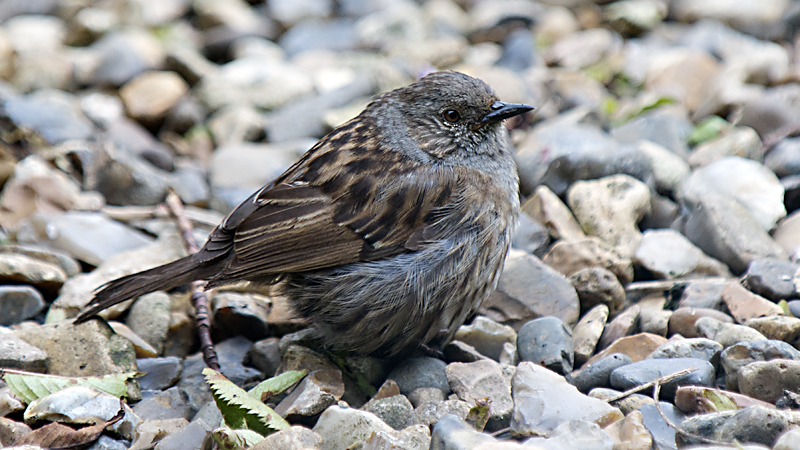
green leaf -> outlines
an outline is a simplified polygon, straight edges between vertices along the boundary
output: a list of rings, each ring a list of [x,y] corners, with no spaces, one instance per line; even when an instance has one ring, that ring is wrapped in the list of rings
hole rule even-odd
[[[263,381],[248,391],[248,394],[262,402],[272,397],[285,391],[300,381],[307,373],[306,369],[298,371],[288,371]]]
[[[264,440],[263,436],[251,430],[243,429],[234,429],[224,427],[213,430],[212,435],[221,450],[245,450]]]
[[[788,303],[786,300],[780,300],[777,305],[784,311],[784,314],[788,317],[795,317],[791,312],[789,308]]]
[[[701,121],[693,130],[688,137],[687,142],[691,145],[695,145],[716,138],[726,129],[732,126],[728,121],[716,115],[712,115]]]
[[[144,375],[140,372],[131,372],[107,375],[99,377],[69,377],[50,375],[7,369],[2,369],[0,373],[14,395],[24,402],[28,403],[68,387],[77,386],[83,386],[92,387],[116,397],[124,397],[127,393],[127,380]]]
[[[287,422],[270,408],[253,397],[230,381],[221,374],[207,367],[203,372],[209,385],[216,403],[222,414],[226,424],[232,428],[237,429],[246,428],[265,436],[275,431],[284,429],[290,426]]]
[[[475,399],[475,406],[472,407],[465,418],[466,422],[471,425],[480,432],[482,433],[490,417],[491,405],[491,400],[488,398],[483,398],[481,399]]]

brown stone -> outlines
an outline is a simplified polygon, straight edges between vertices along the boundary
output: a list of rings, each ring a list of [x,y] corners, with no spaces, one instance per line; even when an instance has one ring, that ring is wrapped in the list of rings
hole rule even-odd
[[[733,323],[733,319],[725,313],[714,309],[704,308],[681,307],[674,311],[669,321],[668,336],[679,334],[687,338],[702,337],[702,335],[695,326],[695,322],[702,317],[710,317],[724,323]]]
[[[644,359],[657,348],[667,342],[666,338],[649,333],[641,333],[631,336],[627,336],[617,340],[602,351],[598,353],[588,360],[585,364],[589,364],[612,353],[622,353],[631,358],[632,362],[640,361]]]
[[[763,297],[749,291],[736,281],[732,281],[727,284],[722,292],[722,298],[737,323],[744,324],[747,320],[758,317],[784,315],[783,311],[779,306]]]
[[[551,236],[555,239],[562,239],[568,241],[574,241],[586,238],[585,234],[567,206],[562,202],[558,196],[545,186],[538,186],[534,193],[522,206],[522,210],[547,227]]]
[[[582,269],[593,267],[602,267],[609,270],[616,275],[619,280],[624,286],[633,280],[633,266],[630,258],[623,255],[597,237],[587,237],[587,238],[571,242],[563,240],[555,243],[543,258],[544,262],[568,277]]]
[[[635,331],[637,327],[640,310],[639,305],[632,305],[607,324],[598,344],[598,349],[603,349],[610,345],[614,342],[621,338],[629,335]]]

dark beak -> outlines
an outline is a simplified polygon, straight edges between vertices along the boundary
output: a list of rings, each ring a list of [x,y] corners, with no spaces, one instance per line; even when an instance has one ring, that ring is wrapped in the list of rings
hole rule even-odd
[[[534,109],[534,107],[526,104],[516,103],[508,103],[500,101],[496,101],[491,106],[492,111],[483,117],[482,122],[485,123],[499,122],[505,119],[519,115]]]

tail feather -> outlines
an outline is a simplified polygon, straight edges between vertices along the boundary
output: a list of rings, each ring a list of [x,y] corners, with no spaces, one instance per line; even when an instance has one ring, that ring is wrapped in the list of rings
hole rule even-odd
[[[75,319],[74,323],[78,324],[86,321],[104,309],[129,299],[138,297],[157,290],[166,290],[186,284],[198,279],[204,279],[214,274],[206,265],[189,256],[161,266],[119,278],[109,282],[96,291],[92,300],[88,305],[88,309],[84,311]]]

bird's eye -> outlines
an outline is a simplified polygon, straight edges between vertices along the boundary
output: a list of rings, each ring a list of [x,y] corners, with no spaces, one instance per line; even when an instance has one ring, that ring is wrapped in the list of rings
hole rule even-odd
[[[442,112],[443,117],[447,122],[454,123],[458,122],[461,118],[460,113],[457,111],[453,109],[448,109]]]

